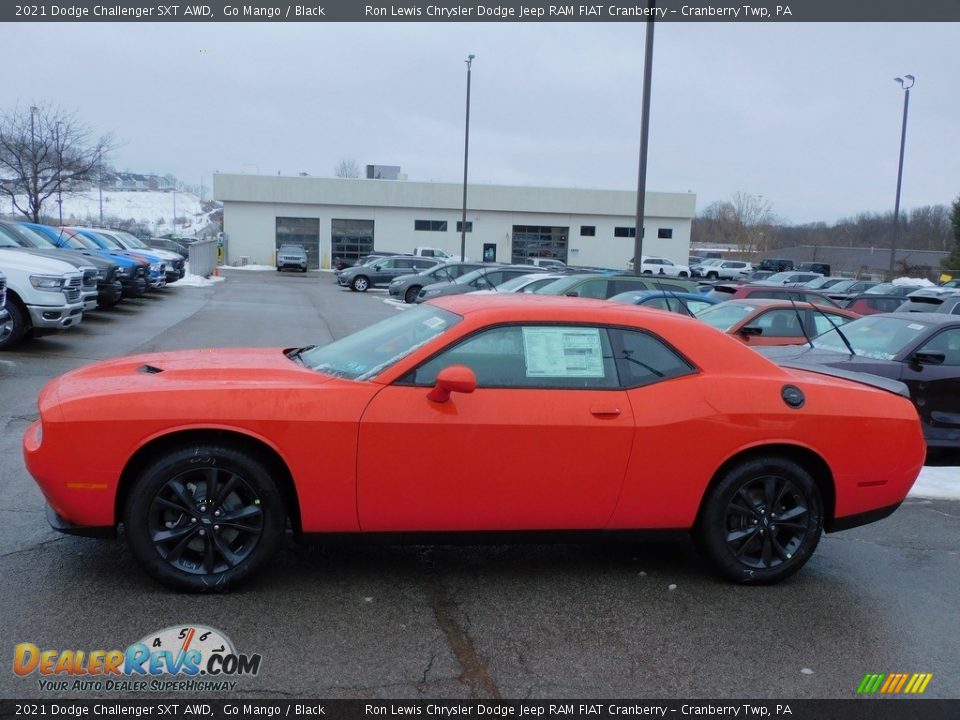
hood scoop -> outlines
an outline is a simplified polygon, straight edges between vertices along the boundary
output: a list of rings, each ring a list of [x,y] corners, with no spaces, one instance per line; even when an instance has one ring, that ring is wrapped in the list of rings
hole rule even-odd
[[[164,371],[163,369],[149,364],[145,364],[137,368],[137,372],[148,374],[158,374]]]

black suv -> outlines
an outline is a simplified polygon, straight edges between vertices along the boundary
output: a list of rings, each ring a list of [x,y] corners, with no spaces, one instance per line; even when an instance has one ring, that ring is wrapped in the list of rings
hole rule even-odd
[[[766,258],[762,260],[756,270],[766,271],[770,271],[775,273],[779,272],[790,271],[794,269],[794,263],[791,259],[777,258]]]

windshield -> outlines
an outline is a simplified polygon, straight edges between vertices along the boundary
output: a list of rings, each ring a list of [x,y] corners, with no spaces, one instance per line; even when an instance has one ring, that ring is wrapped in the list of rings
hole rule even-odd
[[[523,287],[534,280],[541,278],[543,276],[535,275],[521,275],[506,281],[497,286],[496,289],[499,292],[514,292],[515,290]]]
[[[137,237],[125,231],[118,231],[116,234],[124,240],[127,244],[140,249],[150,249],[150,247],[144,243]]]
[[[774,283],[779,283],[788,282],[793,277],[795,273],[791,272],[779,272],[781,273],[776,273],[768,277],[767,281]]]
[[[912,320],[892,317],[868,316],[851,322],[843,326],[842,332],[849,342],[856,355],[872,359],[891,360],[907,347],[916,341],[928,328],[929,324]],[[813,338],[812,345],[817,348],[849,354],[849,350],[835,328]]]
[[[824,288],[830,288],[844,281],[826,276],[825,276],[823,277],[816,278],[806,283],[806,287],[813,289]]]
[[[80,249],[101,250],[102,248],[94,241],[89,238],[84,236],[80,233],[76,233],[68,235],[65,232],[64,237],[68,238],[66,243],[68,247],[75,249]]]
[[[307,367],[326,374],[354,380],[367,380],[386,369],[459,322],[461,317],[451,312],[429,305],[422,305],[377,323],[360,331],[325,346],[305,351],[300,357]]]
[[[705,309],[695,313],[697,318],[714,327],[725,332],[738,323],[755,310],[754,306],[746,304],[725,302]]]
[[[488,269],[484,268],[480,268],[464,274],[454,280],[453,282],[459,284],[469,285],[479,278],[485,275]]]

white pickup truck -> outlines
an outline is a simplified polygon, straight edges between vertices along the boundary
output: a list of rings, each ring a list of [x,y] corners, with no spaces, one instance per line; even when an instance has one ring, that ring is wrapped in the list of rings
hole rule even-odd
[[[55,332],[80,323],[84,306],[82,294],[82,275],[74,266],[60,260],[35,256],[0,248],[0,273],[6,276],[5,305],[7,312],[7,319],[0,318],[0,351],[14,346],[28,333],[38,336]]]

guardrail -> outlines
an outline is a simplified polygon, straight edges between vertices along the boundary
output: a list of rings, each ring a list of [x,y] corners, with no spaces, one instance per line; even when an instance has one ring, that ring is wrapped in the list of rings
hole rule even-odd
[[[218,252],[218,241],[214,239],[202,240],[190,244],[188,249],[190,269],[191,274],[207,277],[212,273],[217,266]]]

